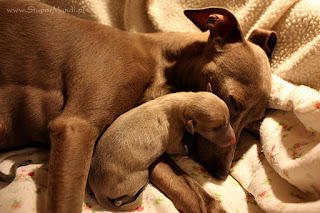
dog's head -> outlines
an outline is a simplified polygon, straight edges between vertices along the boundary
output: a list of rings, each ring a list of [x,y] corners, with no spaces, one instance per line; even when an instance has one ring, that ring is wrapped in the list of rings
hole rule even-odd
[[[220,147],[226,147],[231,145],[235,143],[236,141],[234,132],[230,124],[229,113],[228,107],[222,100],[212,93],[210,82],[208,85],[208,92],[199,92],[194,94],[196,94],[195,98],[188,100],[192,100],[188,106],[184,111],[185,125],[186,130],[193,135],[197,133],[209,141],[215,144]]]
[[[276,33],[264,30],[256,30],[249,36],[249,40],[245,40],[238,22],[232,13],[224,9],[218,8],[211,8],[202,10],[191,10],[185,11],[185,15],[191,20],[203,31],[210,31],[209,37],[202,53],[203,62],[192,67],[200,73],[201,79],[193,82],[192,89],[197,90],[204,90],[203,86],[209,81],[212,85],[213,93],[220,97],[228,106],[230,113],[230,122],[238,139],[243,128],[249,123],[261,119],[264,115],[271,88],[271,71],[267,54],[270,55],[276,43]],[[207,141],[200,137],[197,138],[197,152],[201,163],[213,174],[219,178],[223,179],[227,177],[235,151],[235,145],[225,148],[221,148]]]

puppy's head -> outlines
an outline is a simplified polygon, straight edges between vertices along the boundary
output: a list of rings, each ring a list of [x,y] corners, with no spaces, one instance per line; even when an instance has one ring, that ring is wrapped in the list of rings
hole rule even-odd
[[[211,92],[200,92],[196,93],[197,97],[191,102],[191,106],[185,110],[185,127],[191,134],[198,133],[204,138],[220,147],[226,147],[235,144],[236,140],[234,132],[230,124],[229,115],[229,111],[227,105],[219,98]]]
[[[235,132],[236,138],[238,139],[243,127],[249,123],[261,119],[265,111],[271,88],[271,71],[267,54],[270,55],[276,43],[276,35],[274,32],[257,30],[250,35],[248,41],[244,38],[239,24],[234,15],[225,9],[217,8],[209,8],[202,10],[191,10],[185,11],[186,16],[198,26],[203,31],[210,31],[207,43],[204,46],[201,55],[203,63],[199,63],[192,68],[198,73],[199,78],[192,78],[193,82],[189,82],[189,90],[197,91],[206,89],[204,87],[207,81],[211,83],[213,92],[227,104],[230,112],[230,123]],[[227,177],[235,151],[235,145],[224,148],[221,148],[207,141],[200,137],[197,141],[197,153],[202,164],[213,174],[219,178],[223,179]]]

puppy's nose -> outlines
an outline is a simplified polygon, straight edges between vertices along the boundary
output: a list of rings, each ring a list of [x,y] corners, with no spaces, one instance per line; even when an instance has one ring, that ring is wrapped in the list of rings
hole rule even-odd
[[[230,124],[229,125],[225,134],[224,141],[227,146],[231,145],[235,143],[236,143],[236,139],[234,131]]]

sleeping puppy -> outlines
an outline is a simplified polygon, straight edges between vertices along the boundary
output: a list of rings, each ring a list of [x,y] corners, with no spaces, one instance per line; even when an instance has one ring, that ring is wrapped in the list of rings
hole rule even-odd
[[[236,141],[235,135],[229,121],[229,111],[227,106],[222,100],[212,93],[208,92],[180,92],[167,95],[161,97],[143,104],[138,107],[131,110],[117,118],[102,136],[96,146],[88,178],[89,184],[99,204],[109,210],[124,211],[132,210],[140,205],[142,200],[142,192],[148,181],[149,174],[148,169],[151,164],[165,152],[169,154],[186,154],[185,146],[181,142],[186,128],[191,134],[198,133],[209,141],[221,147],[225,147],[234,144]]]

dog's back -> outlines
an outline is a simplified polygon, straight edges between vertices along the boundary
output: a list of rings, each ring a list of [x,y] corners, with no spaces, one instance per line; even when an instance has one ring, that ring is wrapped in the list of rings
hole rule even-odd
[[[63,63],[69,53],[70,47],[66,46],[71,43],[65,42],[65,46],[60,45],[64,40],[71,39],[76,39],[76,35],[72,35],[69,31],[74,31],[76,29],[70,29],[70,25],[63,25],[73,19],[68,20],[68,16],[59,16],[59,14],[42,14],[32,11],[40,8],[32,7],[29,2],[0,2],[0,30],[0,49],[1,53],[0,74],[0,86],[7,84],[26,85],[48,90],[62,90],[62,76],[67,67],[63,67],[68,63]],[[62,26],[57,29],[52,23],[59,22]],[[43,9],[51,8],[43,4]]]
[[[1,55],[0,62],[0,101],[3,103],[0,108],[0,121],[3,126],[3,133],[0,132],[0,149],[8,149],[29,143],[41,142],[45,143],[49,143],[49,136],[47,128],[48,121],[56,117],[61,113],[65,100],[63,75],[68,68],[66,60],[69,53],[70,47],[61,44],[66,39],[71,39],[71,33],[68,33],[67,25],[58,30],[51,23],[60,22],[65,23],[73,19],[70,15],[70,20],[66,20],[64,16],[46,14],[46,18],[40,17],[43,15],[36,11],[37,7],[29,6],[31,2],[13,2],[0,2],[0,51]],[[43,4],[41,9],[46,9],[51,8]]]
[[[139,61],[147,60],[143,63],[149,65],[153,61],[146,58],[146,54],[138,54],[140,48],[132,44],[134,39],[129,34],[110,27],[77,18],[73,16],[55,10],[51,12],[52,7],[42,4],[20,1],[4,2],[0,1],[0,101],[4,103],[0,108],[0,124],[4,126],[0,131],[0,149],[8,149],[33,142],[49,143],[48,122],[60,115],[68,101],[70,106],[88,112],[88,116],[93,116],[92,120],[99,121],[98,125],[102,126],[101,131],[118,115],[133,107],[136,103],[142,91],[150,80],[152,72],[141,69],[132,69],[137,71],[127,72],[127,68]],[[123,105],[113,109],[111,113],[106,114],[104,108],[118,101],[118,96],[125,97],[128,89],[134,91],[136,96],[130,95]],[[127,47],[126,55],[130,53],[131,57],[127,57],[117,49]],[[87,97],[87,106],[83,101],[83,97]],[[127,59],[123,61],[118,59],[123,57]],[[49,12],[40,12],[48,9]],[[143,55],[140,59],[138,55]]]

